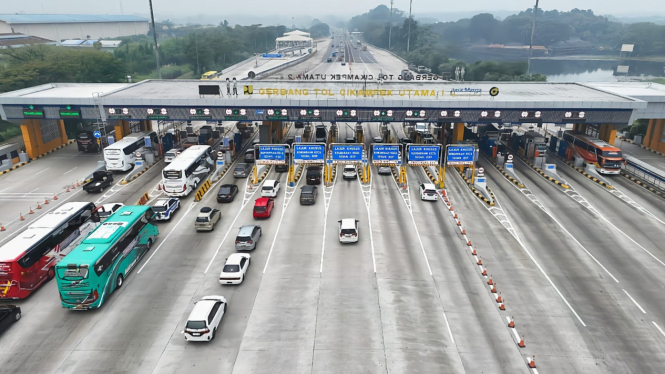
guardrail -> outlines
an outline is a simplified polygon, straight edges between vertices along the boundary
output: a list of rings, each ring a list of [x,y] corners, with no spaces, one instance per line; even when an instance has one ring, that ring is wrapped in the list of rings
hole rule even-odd
[[[248,62],[256,59],[256,56],[253,56],[245,60],[239,62],[222,70],[220,75],[226,74],[227,73],[231,71]],[[268,52],[266,53],[273,53],[277,51],[275,50],[273,50]]]
[[[631,174],[658,188],[665,190],[665,172],[654,167],[631,156],[625,156],[626,162],[622,169]]]
[[[259,73],[256,77],[262,78],[266,78],[269,74],[273,74],[281,70],[285,69],[289,67],[297,64],[310,58],[315,55],[317,51],[313,51],[313,52],[303,56],[299,58],[282,65],[275,67]],[[242,80],[248,79],[248,77],[241,79]]]

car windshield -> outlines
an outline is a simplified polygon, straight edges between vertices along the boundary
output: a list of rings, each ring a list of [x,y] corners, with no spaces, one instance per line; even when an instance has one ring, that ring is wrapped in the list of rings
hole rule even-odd
[[[196,222],[209,222],[209,218],[207,217],[197,217],[196,220]]]
[[[152,207],[153,211],[158,212],[163,212],[167,210],[166,206],[161,205],[159,206],[154,206]]]
[[[355,234],[356,232],[356,230],[354,229],[343,229],[342,228],[341,233],[345,235]]]
[[[186,327],[188,329],[205,329],[206,327],[205,321],[188,321]]]
[[[239,272],[240,270],[240,269],[239,265],[225,265],[222,271],[225,273],[230,273]]]

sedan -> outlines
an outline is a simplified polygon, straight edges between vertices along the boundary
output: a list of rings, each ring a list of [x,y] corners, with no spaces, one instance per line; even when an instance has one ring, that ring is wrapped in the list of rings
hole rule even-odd
[[[21,311],[20,307],[13,305],[0,305],[0,333],[4,332],[7,329],[14,323],[20,320],[21,316]]]
[[[217,203],[223,203],[232,202],[238,193],[239,189],[237,185],[229,184],[223,184],[219,189],[217,195]]]
[[[249,266],[251,257],[250,254],[244,253],[233,253],[227,258],[219,278],[219,282],[221,285],[232,284],[240,284],[244,281],[244,277]]]
[[[380,166],[378,169],[378,174],[381,175],[388,175],[392,174],[392,168],[389,166]]]

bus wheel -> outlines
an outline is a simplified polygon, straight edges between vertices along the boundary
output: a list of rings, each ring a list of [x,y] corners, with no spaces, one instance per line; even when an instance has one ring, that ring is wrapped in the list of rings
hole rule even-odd
[[[47,273],[47,277],[49,281],[55,277],[55,269],[54,267],[50,267]]]
[[[122,274],[118,274],[116,281],[116,289],[121,288],[121,287],[123,283],[124,279]]]

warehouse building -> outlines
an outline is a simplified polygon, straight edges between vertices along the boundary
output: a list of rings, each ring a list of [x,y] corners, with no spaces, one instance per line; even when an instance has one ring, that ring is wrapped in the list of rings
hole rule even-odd
[[[59,41],[67,39],[90,39],[111,38],[135,35],[144,35],[148,33],[149,29],[148,19],[136,16],[126,15],[74,15],[40,14],[35,15],[27,14],[0,14],[0,33],[20,33],[50,40]]]

